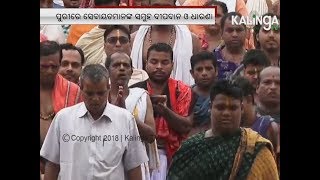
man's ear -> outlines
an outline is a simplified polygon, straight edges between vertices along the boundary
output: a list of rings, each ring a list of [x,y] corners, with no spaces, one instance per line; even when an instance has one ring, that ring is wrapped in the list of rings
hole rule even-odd
[[[240,106],[241,108],[241,114],[244,114],[244,108],[243,101],[242,101]]]
[[[110,78],[108,78],[107,83],[107,88],[109,91],[110,87]]]
[[[259,88],[259,84],[257,84],[256,90],[256,94],[258,94]]]
[[[257,42],[259,42],[259,33],[257,33],[255,37]]]
[[[192,69],[188,71],[190,72],[190,73],[194,80],[194,71]]]
[[[79,83],[80,90],[83,90],[83,83],[80,78]]]
[[[102,43],[104,44],[104,51],[106,51],[106,42]]]
[[[255,99],[254,101],[254,95],[249,95],[248,98],[248,100],[251,100],[247,102],[251,102],[254,106]]]
[[[131,68],[131,70],[130,77],[132,76],[133,72],[133,68]],[[128,79],[130,80],[132,78]]]

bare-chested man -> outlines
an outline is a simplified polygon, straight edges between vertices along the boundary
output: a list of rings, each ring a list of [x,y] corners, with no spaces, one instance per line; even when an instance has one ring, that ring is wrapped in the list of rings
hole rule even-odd
[[[160,43],[165,43],[170,45],[173,50],[174,56],[173,60],[175,64],[171,73],[171,77],[178,80],[181,80],[185,83],[190,85],[194,83],[193,79],[189,73],[191,66],[189,60],[192,55],[200,51],[200,42],[198,38],[195,34],[191,33],[186,25],[154,25],[152,26],[140,26],[139,30],[131,35],[132,43],[132,48],[131,57],[133,61],[133,67],[140,69],[145,69],[146,62],[147,58],[147,51],[149,47],[153,44]],[[153,6],[175,6],[175,1],[171,0],[151,0],[150,5]]]

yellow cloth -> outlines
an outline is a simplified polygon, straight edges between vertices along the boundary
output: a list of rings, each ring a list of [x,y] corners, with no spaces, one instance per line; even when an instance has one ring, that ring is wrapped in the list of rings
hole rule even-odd
[[[247,180],[279,180],[279,177],[276,164],[271,152],[267,147],[263,147],[257,155],[254,161],[250,171],[247,177]]]
[[[248,175],[247,180],[278,180],[279,178],[277,167],[273,150],[272,143],[268,140],[259,135],[258,133],[249,128],[244,128],[245,132],[246,130],[247,146],[246,151],[253,152],[256,143],[259,142],[263,142],[267,143],[267,146],[263,147],[257,155],[254,161],[250,171]]]
[[[81,36],[81,37],[75,45],[79,47],[83,50],[86,61],[85,60],[84,66],[88,65],[89,64],[97,64],[101,63],[104,64],[106,55],[105,56],[104,43],[104,35],[105,29],[100,28],[96,25],[93,29],[86,33]]]

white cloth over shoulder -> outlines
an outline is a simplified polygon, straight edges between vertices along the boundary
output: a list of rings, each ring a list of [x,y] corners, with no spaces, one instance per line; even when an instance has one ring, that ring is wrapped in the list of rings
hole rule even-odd
[[[268,12],[268,7],[266,1],[267,0],[247,0],[246,6],[248,11],[249,15],[251,18],[250,14],[253,13],[258,16],[261,16]]]
[[[66,42],[66,38],[64,32],[63,34],[63,29],[61,25],[40,25],[40,33],[44,34],[48,39],[48,40],[52,41],[56,41],[57,43],[62,44]]]
[[[129,94],[125,101],[126,109],[130,112],[135,116],[134,112],[136,107],[138,112],[137,112],[139,121],[144,122],[145,120],[146,113],[147,109],[147,92],[145,89],[139,88],[129,88]],[[137,118],[136,116],[135,118]]]
[[[146,90],[141,88],[130,88],[129,90],[129,94],[126,99],[125,101],[126,109],[133,114],[137,121],[145,122],[145,118],[147,109],[147,94],[148,94]],[[147,162],[142,164],[141,163],[142,176],[142,180],[150,180],[150,178],[149,163]],[[146,146],[150,146],[150,144],[149,143],[145,143]],[[148,156],[150,156],[150,153],[148,153]]]
[[[186,25],[174,25],[176,32],[176,39],[173,48],[173,56],[174,66],[171,75],[171,77],[177,80],[180,80],[189,85],[194,84],[194,80],[189,72],[191,68],[190,59],[193,53],[193,49],[192,36],[190,31]],[[143,45],[144,39],[150,27],[150,26],[146,25],[142,25],[137,32],[133,44],[132,48],[131,57],[133,61],[133,67],[139,69],[143,69],[142,58],[143,60]]]

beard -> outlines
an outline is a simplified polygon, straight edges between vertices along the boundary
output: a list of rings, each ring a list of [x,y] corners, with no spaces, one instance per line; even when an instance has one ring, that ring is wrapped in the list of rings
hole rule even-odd
[[[151,74],[150,74],[149,78],[151,81],[156,83],[157,84],[162,84],[166,82],[170,77],[170,74],[165,76],[162,78],[156,78]]]

